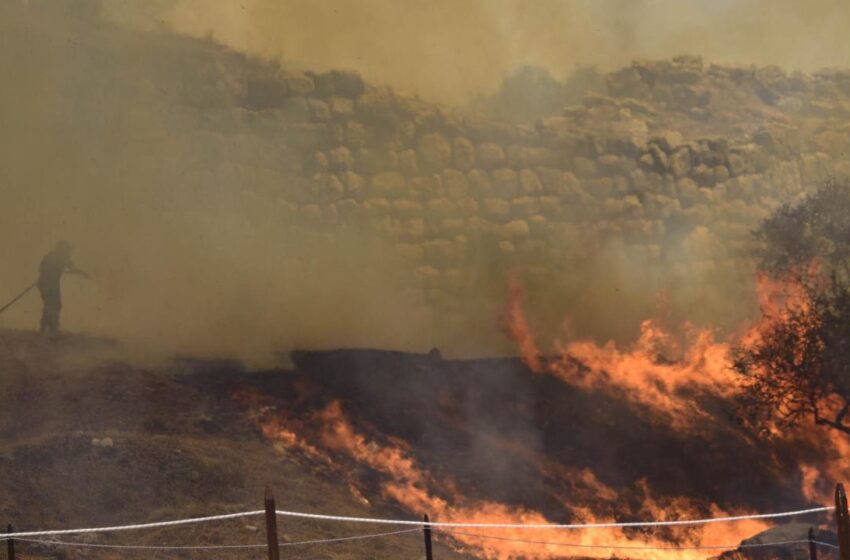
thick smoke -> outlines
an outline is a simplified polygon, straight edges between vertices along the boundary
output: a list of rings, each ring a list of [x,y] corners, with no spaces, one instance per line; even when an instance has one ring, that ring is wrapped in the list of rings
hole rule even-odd
[[[539,130],[540,145],[523,144],[523,130],[470,119],[462,127],[454,113],[416,98],[380,89],[340,96],[346,135],[368,136],[370,153],[386,160],[358,173],[361,198],[346,191],[347,203],[378,226],[379,236],[323,218],[339,209],[313,187],[342,189],[339,176],[370,165],[351,137],[299,145],[316,127],[315,107],[329,111],[329,95],[278,95],[282,103],[257,110],[245,101],[252,84],[278,86],[279,62],[250,58],[240,51],[283,58],[286,69],[353,67],[372,79],[414,88],[424,95],[455,99],[499,81],[502,72],[526,61],[549,69],[559,80],[576,64],[613,64],[636,55],[668,54],[668,49],[705,50],[650,32],[647,22],[661,9],[653,4],[570,4],[492,3],[336,3],[317,17],[317,3],[231,3],[79,1],[61,5],[33,0],[3,3],[1,69],[7,78],[1,91],[0,203],[12,217],[0,224],[3,298],[31,283],[40,256],[62,237],[75,243],[77,264],[94,272],[95,281],[67,278],[65,321],[69,330],[151,341],[164,350],[260,356],[291,347],[362,345],[481,354],[514,351],[494,325],[504,300],[506,271],[516,264],[528,293],[527,305],[547,340],[569,313],[578,336],[633,338],[640,321],[656,313],[658,292],[668,291],[672,320],[733,327],[756,309],[746,254],[749,228],[801,183],[795,160],[775,178],[747,165],[780,158],[781,139],[768,134],[758,146],[749,141],[737,169],[721,149],[695,143],[702,129],[643,155],[658,127],[671,126],[666,113],[637,120],[647,104],[596,98],[577,118],[584,129],[617,139],[636,136],[632,154],[575,144],[575,153],[556,142],[576,124],[559,117]],[[641,69],[653,75],[703,79],[719,89],[706,108],[700,88],[669,87],[672,117],[699,123],[747,104],[725,103],[727,91],[757,95],[692,58]],[[38,300],[32,296],[1,317],[3,326],[32,327],[37,323]],[[736,6],[702,5],[706,26],[723,20],[734,33]],[[613,76],[627,98],[640,94],[632,67]],[[750,136],[764,114],[755,112],[728,120]],[[693,24],[675,7],[660,20],[680,30]],[[176,30],[221,41],[237,50],[172,32]],[[419,159],[419,170],[403,174],[406,156]],[[681,173],[672,170],[682,152],[692,159]],[[561,268],[548,275],[524,274],[554,263]],[[830,10],[825,3],[806,16],[816,21]],[[560,22],[557,40],[547,41],[554,22]],[[757,84],[772,95],[769,75]],[[490,238],[479,246],[475,226]],[[762,35],[785,31],[780,21]],[[814,153],[812,166],[827,161]],[[779,13],[797,12],[783,3]],[[405,37],[410,48],[394,48]],[[739,58],[752,53],[741,45]]]
[[[687,51],[717,62],[780,65],[785,68],[812,71],[822,67],[850,65],[845,31],[850,23],[850,6],[841,0],[820,0],[804,3],[793,0],[760,0],[744,2],[705,0],[662,2],[647,0],[578,1],[542,0],[407,1],[313,2],[306,0],[226,0],[212,3],[201,0],[163,0],[152,3],[136,0],[109,0],[105,8],[112,17],[150,25],[166,25],[201,38],[210,34],[217,40],[248,52],[276,57],[316,70],[344,67],[357,69],[370,80],[418,91],[426,96],[452,102],[464,100],[471,92],[496,90],[502,77],[525,63],[546,68],[561,80],[578,65],[597,65],[608,71],[638,58],[667,58]]]
[[[376,345],[411,348],[428,326],[395,279],[397,266],[379,243],[346,231],[309,234],[295,228],[273,191],[290,187],[285,152],[267,154],[269,169],[247,169],[226,163],[229,151],[262,149],[262,142],[233,141],[209,131],[212,127],[239,129],[238,123],[200,124],[201,119],[225,119],[233,113],[215,111],[216,98],[205,102],[198,91],[181,91],[193,80],[186,75],[204,70],[166,59],[170,48],[185,48],[175,37],[164,35],[161,53],[145,52],[150,41],[90,19],[90,14],[4,2],[0,19],[0,74],[5,78],[0,93],[0,206],[6,211],[0,227],[0,284],[4,301],[34,280],[39,260],[61,238],[74,243],[76,264],[94,275],[93,281],[66,276],[63,326],[70,330],[152,342],[160,350],[265,357],[273,350],[329,344]],[[36,328],[40,302],[34,293],[0,317],[4,327]],[[209,106],[185,106],[182,95]],[[228,83],[209,96],[228,95]]]

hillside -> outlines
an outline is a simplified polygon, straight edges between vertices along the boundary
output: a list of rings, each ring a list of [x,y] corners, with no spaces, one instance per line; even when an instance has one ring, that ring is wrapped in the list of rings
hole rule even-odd
[[[317,73],[246,55],[209,40],[128,28],[100,19],[96,2],[11,1],[0,4],[0,120],[0,205],[16,217],[0,222],[1,303],[32,281],[38,257],[60,237],[74,240],[76,262],[93,273],[91,282],[66,281],[63,327],[70,333],[53,342],[31,331],[39,309],[34,293],[0,317],[0,523],[14,522],[22,529],[110,525],[258,509],[266,484],[275,488],[280,508],[345,515],[527,523],[679,520],[815,507],[830,503],[833,483],[849,474],[850,446],[833,432],[798,427],[760,435],[740,423],[735,399],[740,380],[729,368],[730,348],[758,313],[752,230],[770,212],[833,177],[850,179],[850,74],[842,69],[803,74],[777,68],[723,65],[689,55],[635,63],[599,77],[605,89],[533,122],[495,120],[483,107],[447,107],[341,69]],[[436,533],[438,559],[535,560],[584,557],[677,560],[807,558],[802,544],[778,551],[727,550],[739,543],[798,539],[813,524],[830,544],[832,520],[823,515],[788,519],[781,525],[751,520],[734,525],[565,532]],[[182,529],[90,536],[89,544],[197,545],[263,542],[258,519]],[[286,550],[288,558],[422,558],[420,533]],[[22,558],[123,558],[136,553],[25,542]],[[364,528],[281,519],[286,542],[356,535]]]
[[[456,510],[430,511],[435,520],[452,520],[460,514],[495,520],[514,515],[542,515],[551,520],[576,521],[576,511],[599,518],[629,519],[662,515],[710,515],[719,511],[776,510],[807,503],[794,485],[799,454],[817,453],[788,447],[757,448],[733,426],[715,425],[701,436],[663,429],[637,410],[604,395],[570,387],[551,377],[536,377],[516,360],[445,361],[438,356],[365,351],[310,352],[293,355],[294,368],[251,372],[236,363],[181,359],[158,365],[132,366],[115,343],[75,336],[51,344],[28,332],[2,331],[3,392],[11,405],[3,408],[0,470],[6,490],[0,499],[0,514],[24,529],[114,525],[257,509],[264,485],[273,484],[281,508],[355,516],[410,517],[413,497],[409,468],[426,473],[420,489],[437,494],[418,505],[436,508],[441,494]],[[263,542],[257,519],[179,529],[85,537],[80,542],[184,545]],[[382,542],[337,543],[289,557],[319,558],[418,557],[421,538],[405,535]],[[282,518],[284,539],[296,541],[376,531]],[[473,557],[500,558],[509,551],[485,540],[453,540],[440,537],[439,558],[462,558],[444,544],[468,550]],[[108,551],[24,544],[24,558],[113,558]],[[707,536],[697,533],[599,535],[607,543],[692,543]],[[321,432],[330,429],[351,436],[374,455],[364,456]],[[713,536],[727,544],[759,532],[760,524]],[[381,464],[383,454],[398,445],[393,464]],[[524,546],[525,554],[548,557],[539,547]],[[588,543],[591,535],[571,535],[573,542]],[[403,484],[401,494],[392,491],[392,483]],[[683,498],[697,491],[703,499]],[[562,534],[548,539],[569,542]]]
[[[436,520],[548,519],[554,521],[693,517],[743,511],[777,511],[810,503],[802,493],[797,471],[799,459],[819,451],[801,449],[801,440],[758,448],[731,423],[724,425],[722,412],[698,434],[664,427],[650,411],[593,391],[571,387],[550,376],[536,376],[516,360],[445,360],[438,356],[375,351],[300,352],[292,356],[294,367],[260,371],[247,370],[237,362],[180,359],[146,366],[132,365],[116,343],[73,335],[50,344],[34,334],[2,330],[0,342],[4,403],[1,420],[0,472],[6,489],[0,497],[0,517],[17,522],[19,529],[83,527],[152,521],[258,509],[264,485],[274,485],[281,509],[360,516],[411,518],[422,507]],[[163,545],[238,544],[262,542],[261,520],[248,519],[175,529],[65,538],[79,542]],[[685,545],[732,544],[767,527],[759,523],[726,527],[720,532],[612,532],[533,535],[554,542]],[[421,535],[404,535],[383,540],[332,544],[286,552],[291,558],[420,558]],[[548,558],[551,550],[532,545],[510,548],[488,540],[438,536],[438,558],[464,558],[451,549],[467,550],[472,558],[506,558],[521,551],[530,558]],[[281,518],[284,540],[296,541],[381,531],[382,527],[346,526]],[[23,544],[24,558],[120,558],[110,551]],[[528,540],[528,533],[501,531],[499,535]],[[814,524],[819,518],[810,516],[799,521]]]
[[[399,516],[398,507],[378,499],[372,508],[357,500],[332,471],[317,468],[304,457],[278,451],[265,442],[239,404],[225,391],[213,391],[207,380],[225,374],[249,380],[253,375],[235,367],[222,370],[222,364],[178,360],[168,364],[146,367],[125,363],[115,343],[73,335],[58,343],[48,343],[36,334],[4,330],[0,335],[0,361],[3,405],[0,409],[0,475],[3,479],[0,518],[17,524],[18,529],[83,527],[152,521],[261,509],[265,484],[275,487],[279,508],[353,515]],[[262,519],[251,518],[184,528],[71,538],[83,542],[160,545],[251,544],[264,542]],[[418,557],[422,554],[420,534],[286,551],[289,558],[317,558]],[[282,519],[279,529],[286,542],[380,532],[382,527],[345,527]],[[125,558],[125,552],[18,543],[21,558]],[[440,558],[463,558],[438,544]],[[218,551],[215,557],[244,558],[244,554]]]
[[[146,274],[147,261],[171,255],[192,270],[208,271],[211,260],[233,268],[257,267],[229,247],[250,244],[254,260],[282,259],[281,267],[302,271],[309,256],[276,252],[264,241],[322,239],[325,254],[355,255],[364,238],[379,243],[385,264],[368,262],[380,277],[394,279],[378,291],[398,293],[407,316],[426,334],[407,346],[425,350],[434,344],[468,354],[508,350],[494,330],[480,328],[501,307],[505,270],[511,270],[526,283],[534,316],[549,335],[558,331],[567,311],[578,334],[629,341],[655,309],[657,293],[667,292],[672,320],[733,330],[756,310],[750,258],[751,229],[777,205],[795,199],[827,177],[848,175],[848,73],[836,70],[809,75],[768,68],[723,66],[689,56],[642,62],[603,76],[608,91],[533,124],[517,125],[493,120],[475,112],[437,105],[411,94],[371,85],[351,71],[295,72],[274,62],[251,58],[213,43],[170,34],[132,31],[88,17],[58,15],[43,5],[10,3],[6,20],[26,27],[26,36],[9,35],[9,42],[36,65],[64,68],[61,79],[22,75],[6,60],[10,75],[20,75],[9,94],[22,105],[7,133],[21,129],[48,139],[61,158],[48,168],[8,153],[9,184],[24,184],[73,208],[92,208],[86,215],[61,217],[93,259],[106,260],[123,249],[127,266]],[[115,248],[86,228],[113,231]],[[57,180],[68,186],[57,193],[43,184]],[[10,135],[10,145],[23,151],[30,145]],[[45,234],[28,230],[14,234],[40,239]],[[137,248],[133,230],[148,243]],[[126,234],[127,207],[135,208]],[[599,288],[590,296],[582,287],[593,284]],[[8,255],[19,263],[26,253]]]

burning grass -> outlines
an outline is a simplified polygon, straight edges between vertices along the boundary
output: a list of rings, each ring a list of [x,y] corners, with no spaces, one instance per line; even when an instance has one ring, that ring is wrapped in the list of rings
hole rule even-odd
[[[413,516],[426,511],[434,521],[450,522],[543,524],[567,521],[578,523],[601,523],[618,521],[616,517],[595,514],[600,508],[615,511],[623,505],[620,494],[602,483],[587,469],[574,471],[559,465],[557,475],[573,487],[572,505],[565,500],[561,519],[551,519],[532,509],[467,497],[455,481],[438,478],[428,472],[404,443],[399,441],[378,442],[358,431],[346,416],[339,401],[334,401],[308,418],[285,420],[281,413],[269,409],[256,419],[265,436],[289,452],[305,453],[305,445],[292,435],[293,430],[312,434],[325,452],[309,454],[315,459],[336,465],[339,472],[344,473],[365,467],[380,476],[376,490],[384,497],[400,505]],[[584,557],[609,558],[615,547],[647,546],[652,547],[735,545],[744,538],[767,528],[767,524],[757,521],[748,521],[735,524],[653,530],[604,529],[580,531],[503,529],[497,530],[483,529],[439,532],[440,537],[463,552],[494,560],[507,560],[513,558],[558,558],[564,556],[565,546],[538,544],[530,541],[576,544]],[[669,520],[734,514],[713,504],[702,504],[687,498],[661,499],[655,498],[645,479],[636,483],[636,494],[642,498],[633,511],[642,519]],[[704,558],[703,551],[650,551],[628,550],[629,558]]]
[[[298,399],[304,408],[268,407],[254,417],[264,436],[289,453],[298,453],[332,468],[365,503],[388,499],[414,518],[427,512],[433,520],[496,523],[609,522],[653,519],[666,520],[737,515],[814,504],[828,504],[831,484],[850,475],[849,445],[825,430],[785,429],[762,441],[737,422],[734,403],[743,381],[732,369],[730,352],[735,340],[716,341],[710,331],[688,327],[678,336],[651,319],[643,322],[638,340],[628,348],[582,340],[554,341],[551,353],[543,353],[522,308],[522,290],[513,282],[502,323],[519,348],[523,369],[498,383],[498,363],[481,362],[482,374],[466,385],[436,371],[459,368],[459,364],[410,363],[404,368],[397,357],[375,365],[376,371],[362,371],[365,356],[354,358],[352,372],[337,355],[300,365],[310,374],[314,393]],[[651,530],[609,529],[573,532],[517,529],[438,532],[439,538],[461,552],[493,560],[554,558],[559,557],[706,558],[720,551],[662,549],[732,545],[771,526],[765,522],[749,522]],[[579,425],[550,426],[559,416],[552,407],[572,407],[581,403],[590,410],[602,403],[613,405]],[[797,298],[793,289],[762,281],[764,304],[778,313]],[[486,461],[476,473],[460,465],[481,454],[488,456],[494,471],[506,460],[507,488],[494,487]],[[626,463],[595,460],[606,447],[603,441],[581,442],[586,430],[604,439],[614,418],[620,430],[607,447]],[[737,340],[757,340],[765,321],[744,328]],[[398,368],[426,372],[431,388]],[[418,406],[430,397],[438,406],[430,413]],[[257,395],[242,401],[257,411]],[[573,454],[583,446],[591,458]],[[439,436],[456,443],[433,443]],[[548,543],[577,544],[573,549]],[[529,423],[527,432],[515,428]],[[643,551],[629,547],[654,547]]]
[[[0,330],[0,393],[3,405],[0,409],[0,480],[0,518],[21,530],[60,529],[167,520],[261,509],[264,485],[274,486],[281,508],[330,511],[351,515],[367,515],[375,512],[351,496],[350,489],[327,469],[320,469],[304,456],[280,457],[245,418],[239,406],[211,380],[244,380],[244,371],[199,361],[187,369],[171,362],[142,368],[120,360],[120,349],[77,337],[53,345],[34,333]],[[186,527],[62,538],[67,541],[102,544],[179,545],[263,543],[262,519],[251,518]],[[421,536],[414,533],[373,540],[286,549],[286,558],[339,560],[414,557],[421,552]],[[110,560],[150,557],[150,552],[65,547],[19,542],[18,556],[25,559]],[[287,542],[379,532],[370,527],[346,527],[303,520],[281,521],[280,537]],[[246,559],[246,551],[216,551],[215,559]],[[440,545],[440,559],[461,560],[466,558]],[[209,551],[180,553],[181,559],[211,558]],[[111,445],[95,444],[109,437]]]

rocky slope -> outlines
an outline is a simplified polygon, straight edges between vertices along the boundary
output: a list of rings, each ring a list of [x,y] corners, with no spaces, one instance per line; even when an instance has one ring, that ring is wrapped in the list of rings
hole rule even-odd
[[[356,231],[380,239],[395,257],[419,312],[434,314],[455,333],[476,328],[468,316],[473,301],[488,305],[501,298],[501,281],[508,268],[541,293],[538,312],[557,327],[566,308],[572,308],[580,331],[603,336],[631,336],[659,290],[668,290],[675,318],[733,328],[754,309],[750,256],[751,229],[775,207],[811,189],[828,176],[848,177],[850,78],[846,71],[825,71],[810,75],[778,69],[710,64],[692,56],[637,63],[605,76],[608,95],[589,95],[582,104],[525,126],[496,121],[468,109],[447,108],[392,89],[370,85],[353,71],[297,72],[239,54],[215,44],[162,33],[134,32],[82,17],[57,19],[50,9],[18,6],[14,15],[29,23],[31,37],[64,35],[77,46],[54,53],[70,76],[85,75],[86,81],[58,80],[52,89],[30,92],[61,116],[63,130],[108,135],[111,126],[126,126],[127,150],[146,151],[149,144],[133,144],[134,126],[122,114],[153,103],[146,120],[162,121],[158,138],[170,143],[152,183],[168,181],[168,195],[228,193],[235,211],[276,220],[295,231],[341,240]],[[583,295],[583,285],[597,284],[600,297]],[[145,162],[120,173],[148,170]]]

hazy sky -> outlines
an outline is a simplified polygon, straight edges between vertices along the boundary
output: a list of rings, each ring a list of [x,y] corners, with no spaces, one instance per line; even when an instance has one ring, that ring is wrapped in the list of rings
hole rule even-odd
[[[450,101],[462,99],[475,90],[494,88],[506,71],[526,63],[544,66],[561,77],[577,64],[596,64],[606,69],[627,63],[636,58],[660,58],[682,53],[700,54],[712,61],[775,64],[791,69],[813,70],[826,66],[850,66],[850,42],[845,31],[850,27],[850,2],[839,0],[381,0],[105,0],[107,16],[149,25],[152,19],[192,35],[212,37],[237,49],[274,57],[312,69],[355,68],[372,80],[419,91],[425,96]]]

